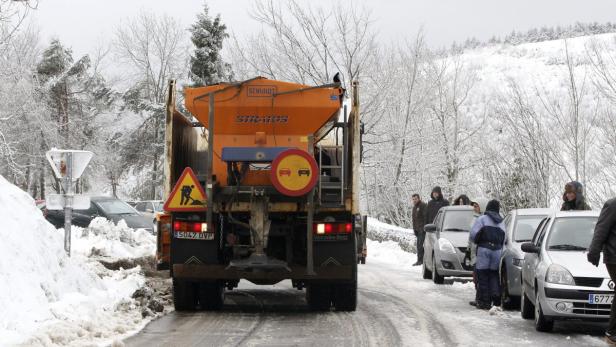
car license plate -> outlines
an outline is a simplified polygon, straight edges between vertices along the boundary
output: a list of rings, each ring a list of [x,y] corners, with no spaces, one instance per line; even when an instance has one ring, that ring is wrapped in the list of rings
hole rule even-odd
[[[175,238],[185,239],[206,240],[214,240],[214,233],[189,232],[179,232],[177,231],[173,233]]]
[[[588,304],[612,304],[614,296],[615,295],[609,294],[589,294]]]

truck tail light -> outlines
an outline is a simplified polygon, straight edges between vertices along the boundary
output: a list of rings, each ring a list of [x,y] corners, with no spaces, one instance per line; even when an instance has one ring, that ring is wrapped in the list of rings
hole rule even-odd
[[[341,234],[347,234],[352,233],[353,229],[353,223],[317,223],[319,224],[314,224],[313,228],[315,235]]]
[[[199,233],[204,232],[208,232],[207,227],[207,223],[205,222],[189,222],[175,221],[173,225],[173,231],[188,232],[197,232]]]

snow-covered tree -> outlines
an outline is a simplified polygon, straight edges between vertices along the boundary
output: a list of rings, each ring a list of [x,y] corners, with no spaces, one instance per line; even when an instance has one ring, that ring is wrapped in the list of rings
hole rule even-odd
[[[139,124],[131,128],[127,143],[122,150],[125,169],[146,178],[138,183],[134,193],[135,197],[150,199],[160,198],[162,194],[162,163],[163,157],[165,116],[164,105],[168,80],[186,76],[187,72],[186,46],[184,45],[185,33],[179,21],[167,15],[158,16],[147,12],[143,12],[138,16],[116,30],[115,51],[127,71],[125,78],[131,85],[123,94],[122,121],[131,122],[135,117]]]
[[[197,15],[197,21],[190,28],[191,36],[191,40],[195,48],[193,54],[190,59],[190,77],[195,86],[210,85],[222,81],[229,81],[232,79],[231,66],[223,61],[221,55],[221,51],[223,47],[223,41],[229,36],[226,31],[226,25],[222,23],[219,13],[215,18],[210,17],[208,5],[204,4],[203,12]]]

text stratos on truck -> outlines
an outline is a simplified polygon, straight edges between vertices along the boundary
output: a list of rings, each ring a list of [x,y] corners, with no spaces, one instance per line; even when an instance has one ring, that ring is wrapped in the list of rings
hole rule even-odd
[[[159,268],[169,268],[173,281],[173,295],[176,310],[219,309],[223,306],[224,291],[234,289],[242,279],[267,286],[289,278],[297,289],[306,289],[307,304],[314,310],[354,311],[357,303],[357,264],[364,248],[365,233],[363,219],[359,212],[359,173],[362,127],[359,114],[358,83],[353,83],[352,99],[346,102],[345,90],[337,83],[319,86],[310,86],[258,78],[244,81],[183,90],[185,107],[199,122],[192,122],[175,108],[175,83],[170,81],[167,105],[165,142],[165,213],[158,218],[158,242],[157,259]]]

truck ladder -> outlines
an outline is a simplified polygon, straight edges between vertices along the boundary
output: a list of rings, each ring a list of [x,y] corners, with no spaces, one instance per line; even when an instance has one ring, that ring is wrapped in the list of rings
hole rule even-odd
[[[318,184],[318,197],[320,206],[335,207],[344,206],[345,170],[345,159],[344,146],[340,145],[322,145],[318,144],[319,152],[319,164],[323,163],[323,149],[335,149],[335,154],[341,153],[341,165],[320,165],[320,168]],[[331,175],[323,175],[323,170],[339,170],[340,170],[339,182],[331,181],[332,178],[338,178],[337,176]],[[332,162],[338,158],[331,158]]]

